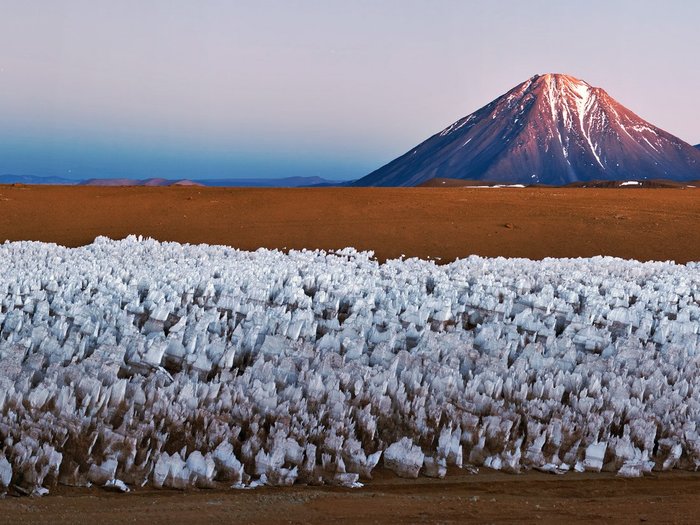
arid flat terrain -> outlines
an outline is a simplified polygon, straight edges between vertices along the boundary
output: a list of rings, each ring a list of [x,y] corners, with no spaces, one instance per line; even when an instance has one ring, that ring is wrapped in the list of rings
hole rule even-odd
[[[349,523],[696,523],[700,507],[700,475],[675,472],[644,479],[621,479],[609,474],[570,474],[558,476],[536,472],[520,475],[487,472],[471,475],[455,471],[443,480],[428,479],[402,480],[381,469],[370,483],[361,489],[301,486],[247,490],[203,490],[185,491],[142,489],[130,494],[113,494],[100,489],[72,489],[61,487],[52,495],[40,499],[8,498],[0,501],[0,514],[4,523],[106,523],[148,523],[153,525],[179,523],[276,523],[306,524]]]
[[[0,186],[0,240],[41,240],[72,246],[88,244],[101,234],[117,239],[133,233],[178,242],[224,244],[248,250],[260,248],[312,248],[335,249],[352,246],[362,250],[374,250],[380,259],[410,256],[438,258],[443,262],[470,255],[538,258],[607,255],[644,260],[672,260],[683,262],[700,259],[700,189],[615,189],[517,188],[489,189],[451,188],[319,188],[285,189],[178,187],[120,187],[20,186]]]
[[[244,249],[269,248],[340,248],[348,246],[375,251],[380,259],[408,256],[440,258],[441,263],[471,254],[533,258],[607,255],[644,260],[700,261],[700,189],[485,189],[449,188],[373,189],[356,188],[276,189],[180,187],[57,187],[0,185],[0,239],[49,241],[71,246],[87,244],[100,234],[119,239],[131,233],[179,242],[225,244]],[[56,488],[44,499],[6,497],[0,501],[0,523],[177,523],[210,522],[265,523],[376,523],[551,522],[694,523],[700,511],[700,474],[674,471],[641,479],[620,479],[611,474],[568,474],[561,477],[535,472],[514,476],[485,470],[475,476],[454,470],[445,480],[402,480],[383,470],[361,490],[319,487],[266,488],[247,491],[219,490],[179,492],[169,490],[137,489],[130,495],[111,494],[101,489]]]

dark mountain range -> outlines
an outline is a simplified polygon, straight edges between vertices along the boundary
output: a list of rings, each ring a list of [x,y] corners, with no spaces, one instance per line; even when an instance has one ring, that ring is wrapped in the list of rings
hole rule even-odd
[[[194,185],[198,186],[202,186],[203,184],[188,180],[175,180],[159,178],[154,178],[139,180],[140,179],[118,178],[103,179],[99,178],[94,178],[80,182],[80,185],[101,186],[190,186]]]
[[[700,151],[678,138],[647,122],[617,102],[603,90],[570,76],[554,74],[533,77],[472,114],[459,120],[393,161],[354,183],[359,186],[414,186],[433,178],[482,180],[510,184],[542,184],[563,185],[575,182],[598,180],[660,179],[691,180],[700,178]]]
[[[188,185],[220,187],[305,187],[325,185],[333,185],[333,182],[319,177],[306,177],[268,178],[238,178],[216,179],[176,180],[158,178],[154,178],[142,180],[128,179],[90,179],[80,183],[86,185],[115,186],[133,185],[144,186],[183,186]]]
[[[63,185],[75,185],[79,183],[79,181],[58,177],[44,177],[29,175],[19,175],[5,174],[0,176],[0,184],[11,184],[15,183],[26,184],[45,184],[52,185],[50,184]]]
[[[264,179],[266,178],[250,178],[210,179],[196,180],[206,186],[251,187],[305,187],[325,185],[334,185],[338,183],[320,177],[314,176],[305,177],[299,176],[294,177],[278,178]]]
[[[202,186],[225,187],[309,187],[342,186],[348,183],[329,180],[314,176],[308,177],[264,178],[257,179],[253,178],[238,179],[234,178],[224,179],[178,180],[159,178],[141,179],[119,178],[94,178],[81,181],[55,177],[45,177],[26,175],[6,175],[0,175],[0,184],[21,183],[26,184],[69,185],[114,186]]]

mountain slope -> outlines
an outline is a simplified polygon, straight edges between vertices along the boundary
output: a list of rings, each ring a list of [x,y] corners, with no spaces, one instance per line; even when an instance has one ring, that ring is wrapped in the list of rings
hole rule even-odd
[[[472,114],[459,120],[400,157],[356,182],[360,186],[413,186],[435,177],[482,180],[514,184],[564,184],[588,180],[657,179],[693,180],[700,177],[700,152],[683,141],[647,122],[617,102],[604,91],[568,75],[548,74],[533,77]]]

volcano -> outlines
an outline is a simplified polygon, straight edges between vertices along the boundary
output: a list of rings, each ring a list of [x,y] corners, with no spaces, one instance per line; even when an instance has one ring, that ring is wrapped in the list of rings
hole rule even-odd
[[[512,184],[537,184],[560,185],[594,180],[663,179],[684,181],[700,179],[700,150],[644,120],[615,100],[603,90],[571,76],[559,74],[535,75],[477,111],[459,120],[386,165],[355,182],[359,186],[415,186],[433,178],[467,179]]]

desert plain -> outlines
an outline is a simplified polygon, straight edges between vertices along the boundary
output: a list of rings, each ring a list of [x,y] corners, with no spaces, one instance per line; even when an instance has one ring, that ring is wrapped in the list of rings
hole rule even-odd
[[[442,263],[471,255],[531,258],[613,256],[627,259],[673,261],[680,263],[700,260],[700,189],[476,188],[258,188],[36,186],[10,185],[0,187],[0,240],[31,240],[52,242],[71,247],[89,244],[99,235],[117,239],[133,234],[164,241],[229,245],[244,250],[263,248],[333,250],[351,246],[360,250],[373,250],[379,260],[402,257],[430,258]]]
[[[166,241],[230,245],[247,251],[259,248],[334,250],[348,246],[374,251],[379,260],[403,257],[433,258],[438,264],[471,255],[533,258],[611,256],[641,260],[673,260],[679,263],[700,260],[700,189],[441,188],[374,189],[356,188],[258,189],[187,187],[57,187],[13,185],[0,187],[0,240],[37,240],[72,246],[86,245],[101,235],[119,239],[133,233]],[[244,491],[218,489],[185,491],[137,489],[126,495],[108,493],[102,489],[57,488],[47,498],[35,499],[6,497],[0,501],[1,523],[151,522],[324,523],[366,521],[372,523],[552,522],[692,523],[700,512],[700,474],[676,471],[634,479],[620,479],[609,473],[552,475],[538,472],[510,475],[483,469],[477,474],[454,470],[443,480],[402,480],[382,468],[362,489],[308,487],[266,488]]]

